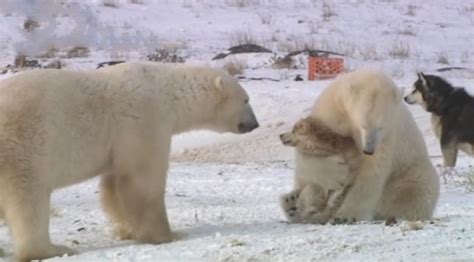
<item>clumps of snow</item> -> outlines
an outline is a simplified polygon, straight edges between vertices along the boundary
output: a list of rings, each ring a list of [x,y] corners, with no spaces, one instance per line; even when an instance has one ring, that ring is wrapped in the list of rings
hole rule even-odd
[[[421,230],[425,227],[425,225],[423,221],[403,221],[400,225],[400,229],[403,231],[401,232]]]
[[[438,172],[440,175],[442,182],[448,186],[454,188],[461,188],[468,192],[474,192],[474,167],[470,165],[465,167],[450,168],[442,167],[438,167]]]

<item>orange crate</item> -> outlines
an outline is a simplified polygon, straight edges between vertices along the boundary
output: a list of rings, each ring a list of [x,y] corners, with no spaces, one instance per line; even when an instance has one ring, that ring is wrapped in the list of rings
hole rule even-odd
[[[344,62],[343,58],[335,58],[315,56],[309,56],[308,65],[308,80],[324,79],[336,77],[336,76],[344,71]]]

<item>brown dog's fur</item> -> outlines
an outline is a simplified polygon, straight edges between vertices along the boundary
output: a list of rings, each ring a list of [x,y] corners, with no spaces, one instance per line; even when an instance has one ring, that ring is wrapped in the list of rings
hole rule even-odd
[[[358,154],[354,140],[350,137],[342,136],[333,132],[319,121],[310,117],[307,117],[296,122],[293,128],[292,132],[284,133],[279,136],[284,145],[296,147],[300,152],[320,157],[342,154],[346,158],[351,158]]]
[[[324,224],[333,218],[343,201],[352,183],[353,177],[351,174],[356,167],[359,153],[352,138],[339,135],[335,133],[318,121],[310,117],[308,117],[298,121],[294,126],[292,131],[280,135],[280,139],[284,145],[295,147],[298,154],[304,154],[306,158],[313,162],[321,162],[320,166],[331,165],[335,162],[330,161],[324,162],[327,158],[335,158],[340,160],[335,165],[346,165],[349,167],[341,174],[316,174],[327,171],[325,170],[314,170],[314,176],[338,176],[342,178],[337,188],[325,189],[318,183],[313,182],[307,183],[294,183],[301,185],[289,193],[282,195],[280,203],[289,221],[295,223],[301,223]],[[341,170],[336,168],[327,170]],[[339,171],[333,171],[339,173]]]

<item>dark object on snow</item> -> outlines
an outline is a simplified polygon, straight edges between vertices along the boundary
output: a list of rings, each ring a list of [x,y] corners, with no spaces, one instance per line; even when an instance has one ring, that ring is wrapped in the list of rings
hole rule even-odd
[[[237,79],[242,80],[267,80],[277,82],[281,81],[280,80],[267,77],[250,77],[242,76],[238,76]]]
[[[356,220],[355,218],[346,218],[334,217],[331,222],[332,225],[338,225],[347,224],[345,225],[353,224],[357,221]]]
[[[127,61],[118,60],[120,61],[111,61],[103,62],[99,63],[97,67],[95,68],[97,69],[108,66],[112,66],[118,64],[126,62]]]
[[[180,50],[176,48],[156,48],[156,49],[147,55],[146,54],[146,59],[149,61],[159,62],[170,63],[184,63],[185,61],[185,57],[180,54]]]
[[[286,56],[282,58],[277,58],[273,64],[272,67],[276,69],[291,69],[293,66],[293,62],[294,64],[293,58],[289,56]]]
[[[43,67],[43,68],[48,69],[61,69],[63,65],[62,64],[60,60],[54,60],[52,61]]]
[[[24,21],[23,25],[23,29],[28,32],[31,32],[40,27],[40,24],[36,21],[31,18],[28,18]]]
[[[326,57],[330,55],[333,55],[344,56],[343,54],[335,52],[323,50],[315,49],[306,49],[302,50],[294,51],[286,55],[286,57],[289,57],[299,55],[299,54],[307,52],[309,56],[313,56]]]
[[[385,222],[385,226],[392,226],[398,223],[398,222],[395,217],[391,216],[392,217],[388,217]]]
[[[444,68],[440,68],[435,71],[440,72],[455,70],[467,70],[467,68],[461,67],[442,67]]]
[[[66,51],[66,58],[81,58],[88,57],[88,56],[90,52],[89,48],[86,48],[88,47],[77,45],[79,46],[74,46],[70,48]]]
[[[26,68],[24,67],[31,68],[40,68],[41,66],[41,64],[37,61],[39,60],[31,59],[23,55],[18,55],[15,57],[14,64],[15,68]]]
[[[304,81],[304,80],[300,74],[296,75],[296,76],[294,80],[295,81]]]
[[[272,51],[264,47],[259,46],[254,44],[246,44],[242,45],[234,46],[228,49],[226,53],[221,53],[215,56],[212,60],[216,60],[225,58],[227,56],[232,54],[245,53],[271,53]]]

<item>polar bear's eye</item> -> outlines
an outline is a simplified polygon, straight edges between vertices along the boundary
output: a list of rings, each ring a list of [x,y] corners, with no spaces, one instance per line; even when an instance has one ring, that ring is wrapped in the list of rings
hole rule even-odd
[[[245,101],[245,104],[247,104],[249,103],[249,99],[247,99],[249,98],[245,99],[244,103]]]

